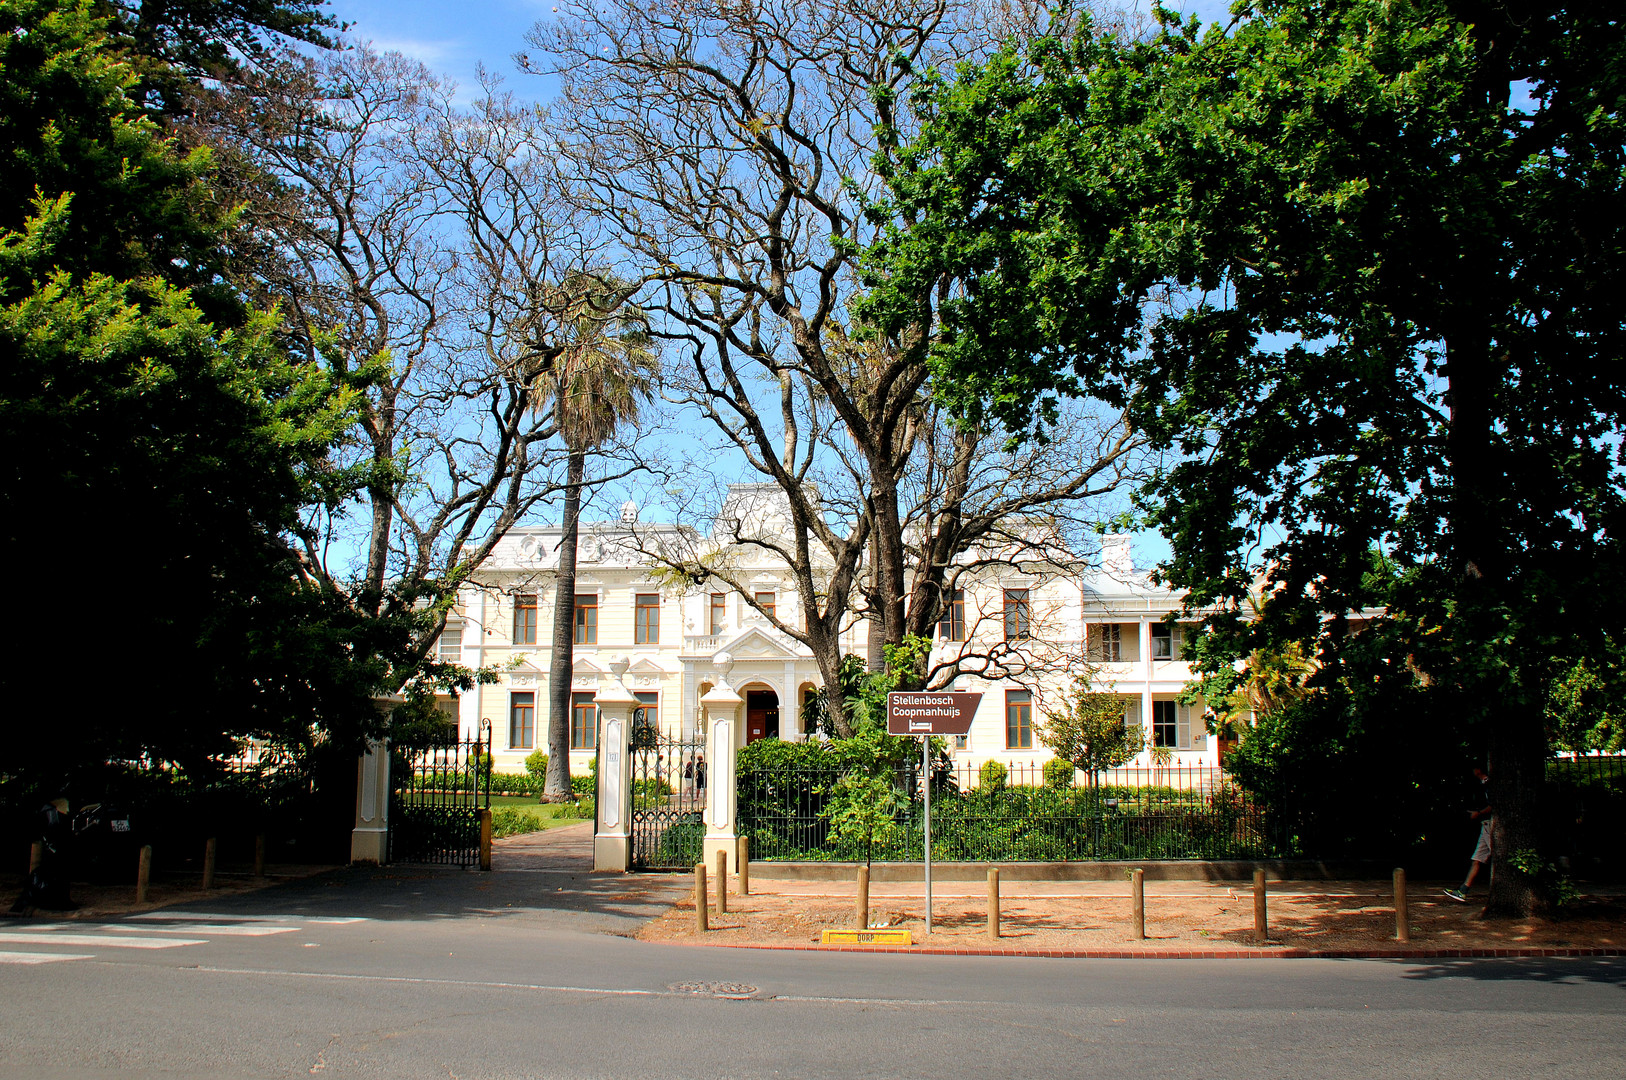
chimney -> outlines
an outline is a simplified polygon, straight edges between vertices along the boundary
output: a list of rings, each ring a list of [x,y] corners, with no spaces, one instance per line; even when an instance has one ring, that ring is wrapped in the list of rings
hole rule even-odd
[[[1133,576],[1134,568],[1131,550],[1131,537],[1126,534],[1107,534],[1102,537],[1101,546],[1101,561],[1103,572],[1112,578],[1123,579]]]

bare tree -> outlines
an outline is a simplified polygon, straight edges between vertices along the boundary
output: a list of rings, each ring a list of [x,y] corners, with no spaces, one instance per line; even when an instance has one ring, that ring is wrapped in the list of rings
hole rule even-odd
[[[389,682],[402,686],[429,654],[459,585],[477,571],[506,530],[563,490],[566,455],[557,408],[558,370],[577,345],[579,314],[560,302],[561,283],[581,276],[602,259],[557,175],[542,113],[516,104],[493,83],[470,109],[456,106],[451,89],[413,61],[360,46],[344,54],[314,59],[291,57],[232,88],[211,118],[213,139],[273,180],[275,197],[254,200],[245,208],[253,234],[271,238],[259,267],[259,285],[287,314],[288,333],[313,362],[326,365],[360,396],[360,424],[348,458],[340,461],[335,482],[352,484],[363,511],[354,523],[341,512],[312,518],[304,534],[306,571],[346,593],[365,616],[390,618],[416,611],[410,647]]]
[[[731,3],[708,0],[586,0],[529,35],[538,52],[521,60],[560,79],[559,131],[575,167],[582,205],[619,236],[629,264],[653,267],[640,301],[670,342],[667,397],[697,414],[776,491],[773,529],[757,514],[723,522],[705,560],[665,559],[692,579],[717,576],[755,606],[753,591],[729,577],[730,550],[767,550],[790,567],[799,596],[795,611],[758,609],[777,629],[809,647],[827,685],[837,685],[843,632],[859,614],[876,622],[883,643],[931,631],[959,558],[978,545],[1005,551],[1005,524],[1103,494],[1122,478],[1140,443],[1116,414],[1102,415],[1095,459],[1069,459],[1070,476],[1042,465],[998,479],[984,466],[1019,463],[987,452],[1003,433],[952,422],[931,405],[927,350],[934,334],[933,296],[921,297],[923,314],[910,331],[880,340],[851,318],[860,254],[884,226],[870,198],[887,155],[911,122],[904,104],[918,71],[987,52],[1004,32],[1024,33],[1048,17],[1020,3],[990,4],[951,0],[818,0],[812,3]],[[838,733],[851,731],[837,701],[830,717]]]

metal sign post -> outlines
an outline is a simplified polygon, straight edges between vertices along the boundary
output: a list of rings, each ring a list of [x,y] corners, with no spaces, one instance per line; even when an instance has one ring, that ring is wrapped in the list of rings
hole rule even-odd
[[[930,735],[922,735],[923,751],[924,821],[924,887],[925,909],[925,932],[929,936],[932,930],[931,834],[930,771]]]
[[[930,740],[933,735],[963,735],[968,733],[981,699],[981,693],[947,692],[893,692],[888,694],[887,709],[888,733],[895,735],[918,735],[922,736],[923,830],[923,857],[925,904],[925,932],[929,935],[932,929],[931,840],[930,783],[931,779]]]

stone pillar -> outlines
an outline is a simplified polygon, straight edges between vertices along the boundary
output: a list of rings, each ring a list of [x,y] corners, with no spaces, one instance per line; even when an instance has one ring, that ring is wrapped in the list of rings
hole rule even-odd
[[[612,679],[608,686],[598,690],[595,697],[598,719],[597,739],[598,773],[597,831],[594,840],[594,871],[626,872],[630,865],[630,797],[632,765],[630,752],[631,714],[637,703],[636,697],[625,687],[623,679],[630,664],[626,656],[617,656],[611,663]]]
[[[701,698],[706,720],[707,800],[705,812],[704,862],[713,866],[718,851],[725,852],[731,868],[737,873],[738,849],[736,829],[736,734],[740,724],[740,710],[744,700],[728,685],[727,678],[733,659],[724,652],[713,659],[719,671],[714,688]]]
[[[357,790],[352,838],[351,862],[382,864],[388,860],[388,813],[391,791],[388,739],[370,740],[358,761]],[[375,704],[387,719],[394,707],[406,700],[398,694],[374,699]]]

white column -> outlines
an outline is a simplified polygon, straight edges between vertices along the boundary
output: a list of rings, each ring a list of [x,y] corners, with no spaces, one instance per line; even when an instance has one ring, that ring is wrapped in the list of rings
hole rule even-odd
[[[1152,671],[1152,664],[1149,631],[1150,621],[1143,618],[1138,622],[1137,647],[1139,651],[1142,670],[1142,690],[1141,721],[1143,733],[1149,746],[1153,732]]]
[[[638,700],[624,685],[624,677],[630,663],[625,656],[617,656],[611,663],[612,679],[608,686],[598,689],[595,698],[598,716],[597,752],[599,785],[597,808],[598,828],[594,838],[594,871],[624,872],[630,867],[630,801],[631,773],[630,742],[631,714]]]
[[[727,676],[733,659],[725,653],[713,658],[719,670],[716,684],[700,701],[704,711],[707,749],[707,803],[703,816],[706,826],[703,848],[706,866],[715,866],[716,852],[726,851],[729,867],[738,872],[736,818],[736,732],[740,725],[740,710],[744,700],[728,685]]]
[[[358,760],[356,810],[352,834],[352,863],[384,864],[388,859],[388,810],[391,792],[388,739],[368,740],[366,749]],[[405,700],[401,695],[374,698],[374,703],[387,720],[394,707]]]
[[[787,693],[781,700],[780,708],[779,737],[787,741],[802,741],[800,710],[799,688],[795,660],[786,660],[783,666],[783,678]]]

